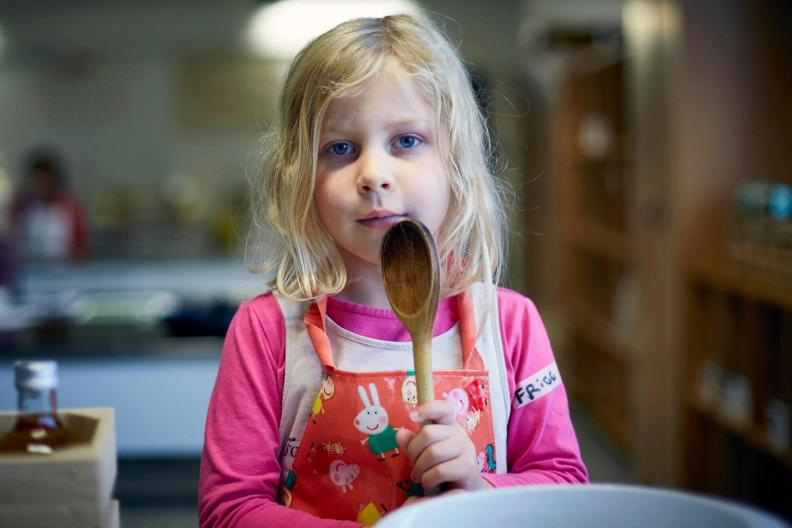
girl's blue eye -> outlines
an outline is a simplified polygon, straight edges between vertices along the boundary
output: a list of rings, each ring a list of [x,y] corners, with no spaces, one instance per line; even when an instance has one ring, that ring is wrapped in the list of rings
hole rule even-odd
[[[398,146],[401,148],[410,149],[415,147],[421,143],[421,140],[417,137],[413,135],[406,135],[400,136],[397,140]]]
[[[348,154],[352,152],[353,148],[348,142],[338,142],[330,145],[330,152],[335,155],[339,156],[343,156]]]

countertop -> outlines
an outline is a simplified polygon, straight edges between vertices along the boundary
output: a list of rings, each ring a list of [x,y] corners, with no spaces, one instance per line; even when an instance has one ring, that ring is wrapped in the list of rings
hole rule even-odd
[[[268,276],[248,272],[241,261],[229,260],[201,261],[94,262],[83,264],[38,264],[27,266],[19,277],[19,296],[0,298],[0,358],[33,356],[97,358],[126,356],[209,357],[218,356],[227,323],[240,303],[265,291]]]

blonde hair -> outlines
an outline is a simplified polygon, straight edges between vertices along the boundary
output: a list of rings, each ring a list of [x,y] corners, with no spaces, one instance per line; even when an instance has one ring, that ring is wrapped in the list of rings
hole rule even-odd
[[[453,295],[480,281],[497,284],[500,278],[505,249],[505,214],[500,193],[489,162],[492,151],[484,119],[475,99],[468,75],[455,49],[429,21],[422,16],[398,15],[381,18],[361,18],[343,23],[315,39],[298,54],[290,66],[280,101],[280,121],[271,138],[271,145],[265,157],[261,183],[254,188],[253,211],[254,227],[269,231],[271,239],[265,246],[270,255],[260,270],[277,271],[271,285],[283,296],[297,300],[308,300],[341,291],[346,284],[347,276],[341,256],[319,218],[313,202],[320,131],[326,109],[334,99],[363,91],[365,81],[387,70],[406,74],[420,86],[436,111],[436,126],[451,192],[449,210],[435,238],[444,279],[440,295]]]

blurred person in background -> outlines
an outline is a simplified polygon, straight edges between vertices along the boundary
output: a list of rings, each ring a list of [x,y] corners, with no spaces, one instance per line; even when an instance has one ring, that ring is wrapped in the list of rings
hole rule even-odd
[[[56,155],[47,151],[37,151],[30,156],[21,185],[20,190],[11,208],[11,224],[18,246],[19,254],[24,258],[40,260],[78,260],[86,258],[89,252],[88,229],[84,213],[76,198],[68,192],[62,163]]]
[[[5,154],[0,151],[0,306],[3,302],[3,299],[8,289],[13,286],[15,279],[15,254],[10,225],[10,208],[13,194],[10,177],[6,169],[5,160]]]

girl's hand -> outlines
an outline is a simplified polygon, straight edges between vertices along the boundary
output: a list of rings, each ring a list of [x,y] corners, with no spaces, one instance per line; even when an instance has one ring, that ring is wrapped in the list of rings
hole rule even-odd
[[[411,479],[422,484],[426,490],[444,483],[449,483],[452,488],[472,491],[492,487],[489,483],[480,476],[475,447],[463,428],[456,423],[454,409],[448,401],[437,400],[419,406],[409,415],[416,423],[431,422],[423,426],[417,434],[407,430],[398,431],[396,438],[400,448],[406,451],[412,468]]]

